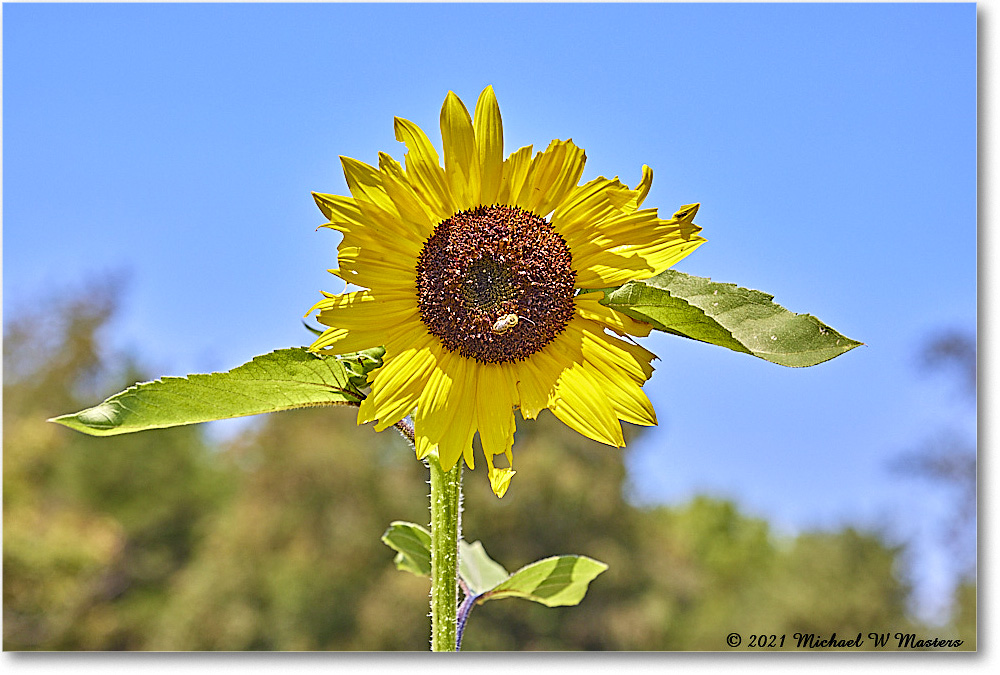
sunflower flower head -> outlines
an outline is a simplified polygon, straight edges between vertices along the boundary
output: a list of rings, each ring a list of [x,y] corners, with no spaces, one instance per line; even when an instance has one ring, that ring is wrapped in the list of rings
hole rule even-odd
[[[425,133],[411,121],[395,118],[395,135],[407,148],[404,165],[380,152],[377,167],[341,157],[351,197],[313,193],[330,227],[342,233],[334,275],[364,290],[336,295],[327,293],[312,309],[327,328],[309,349],[339,355],[385,345],[383,365],[369,374],[370,392],[360,406],[358,424],[373,422],[380,431],[412,414],[417,458],[435,452],[445,471],[461,459],[474,470],[473,437],[478,433],[492,489],[501,498],[514,475],[512,451],[516,410],[525,419],[534,419],[545,408],[577,432],[613,447],[625,446],[620,421],[655,426],[655,413],[641,386],[651,375],[653,354],[625,337],[649,335],[650,327],[599,303],[603,293],[588,291],[652,277],[676,263],[704,242],[693,220],[699,204],[686,205],[668,220],[641,206],[652,184],[652,170],[643,165],[641,182],[633,190],[616,179],[599,177],[580,185],[586,154],[570,140],[555,140],[541,153],[524,146],[504,159],[501,114],[491,86],[481,93],[472,117],[460,99],[450,91],[440,112],[444,165]],[[504,455],[506,466],[498,466],[497,455]]]

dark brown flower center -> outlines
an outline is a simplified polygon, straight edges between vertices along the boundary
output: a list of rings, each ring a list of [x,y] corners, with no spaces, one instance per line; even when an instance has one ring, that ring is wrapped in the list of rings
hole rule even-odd
[[[417,267],[417,291],[421,319],[431,333],[440,339],[446,348],[483,363],[504,363],[526,359],[552,341],[565,327],[573,316],[573,297],[575,276],[567,244],[544,218],[512,206],[481,206],[474,209],[460,212],[439,224],[422,248]]]

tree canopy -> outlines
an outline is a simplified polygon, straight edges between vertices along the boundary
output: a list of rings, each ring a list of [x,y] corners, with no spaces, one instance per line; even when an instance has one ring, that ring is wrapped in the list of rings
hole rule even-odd
[[[266,415],[225,445],[211,445],[197,426],[94,439],[44,421],[55,415],[87,406],[102,395],[146,378],[135,355],[105,353],[101,334],[115,310],[114,295],[97,285],[52,313],[23,314],[6,323],[4,341],[4,584],[4,649],[11,650],[426,650],[428,580],[395,570],[392,552],[378,538],[394,519],[426,523],[427,472],[398,433],[357,426],[350,408],[315,408]],[[623,454],[578,436],[546,414],[518,428],[518,479],[503,500],[496,500],[485,481],[467,481],[462,533],[467,541],[485,541],[490,554],[510,570],[546,556],[576,552],[609,564],[578,607],[547,608],[515,600],[489,602],[472,613],[462,645],[467,650],[727,650],[726,634],[919,629],[906,614],[907,584],[899,576],[901,550],[876,533],[850,528],[779,537],[766,521],[745,514],[730,501],[700,496],[687,503],[646,508],[629,503]],[[958,630],[974,638],[974,586],[964,589]]]

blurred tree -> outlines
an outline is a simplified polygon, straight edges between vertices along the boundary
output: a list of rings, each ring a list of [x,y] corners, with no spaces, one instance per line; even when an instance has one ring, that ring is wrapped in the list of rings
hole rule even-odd
[[[966,578],[957,588],[954,600],[950,625],[955,635],[965,641],[964,647],[971,650],[977,650],[977,584],[975,578]]]
[[[951,368],[959,385],[961,394],[970,399],[975,397],[977,385],[977,352],[975,336],[956,330],[946,330],[929,339],[922,348],[919,357],[920,366],[928,372],[937,372]]]
[[[974,650],[976,643],[977,468],[977,454],[975,430],[970,435],[957,425],[940,430],[914,450],[902,454],[891,467],[903,475],[924,480],[950,493],[951,512],[941,526],[943,541],[951,561],[956,567],[960,577],[952,608],[951,626]],[[926,373],[949,373],[957,385],[961,400],[969,406],[968,412],[975,412],[977,392],[977,348],[975,335],[956,330],[946,330],[928,339],[919,352],[918,365]]]
[[[777,615],[780,632],[791,634],[795,632],[812,633],[826,637],[835,632],[844,639],[849,639],[859,633],[909,631],[917,629],[906,615],[906,602],[910,587],[900,578],[898,561],[903,548],[887,546],[882,537],[848,527],[838,532],[810,533],[802,534],[790,542],[775,571],[772,588],[774,606],[770,611]]]
[[[46,310],[28,313],[5,322],[3,404],[3,515],[4,519],[3,616],[5,649],[140,649],[166,598],[169,577],[187,562],[200,520],[225,496],[227,481],[194,427],[103,439],[87,437],[46,422],[49,417],[92,405],[98,392],[116,391],[142,378],[130,358],[106,350],[101,334],[116,308],[114,288],[117,280],[92,284],[80,294]]]
[[[947,538],[968,567],[967,572],[972,573],[974,566],[975,532],[977,497],[976,492],[977,477],[975,438],[971,439],[953,428],[941,432],[929,440],[918,450],[904,455],[897,468],[914,475],[925,478],[947,487],[953,491],[955,508],[954,515],[947,530]],[[928,341],[921,350],[920,361],[922,369],[929,372],[950,371],[957,382],[962,399],[974,407],[976,399],[977,363],[975,337],[958,331],[949,331],[940,334]]]
[[[20,317],[6,326],[4,349],[4,648],[9,649],[337,650],[427,650],[429,581],[397,570],[379,537],[393,519],[427,523],[427,473],[398,434],[356,427],[352,408],[315,408],[267,416],[220,449],[207,448],[195,427],[99,439],[89,438],[44,422],[49,416],[86,407],[135,380],[138,374],[125,356],[102,353],[101,328],[114,311],[111,292],[97,288],[52,313]],[[539,558],[566,553],[585,554],[610,564],[578,607],[548,608],[518,600],[490,602],[472,612],[463,647],[467,650],[728,650],[724,639],[729,632],[901,630],[907,624],[903,604],[907,588],[895,575],[898,552],[877,535],[851,530],[777,538],[765,521],[742,514],[731,502],[700,497],[678,507],[636,508],[625,499],[626,476],[621,452],[587,440],[544,413],[537,422],[521,422],[516,443],[517,474],[504,500],[496,500],[481,469],[466,473],[463,531],[467,541],[482,540],[489,554],[512,571]]]
[[[232,500],[218,512],[204,537],[196,559],[177,579],[172,597],[148,646],[154,649],[235,650],[426,649],[428,637],[428,581],[394,570],[391,551],[378,538],[394,518],[427,523],[427,486],[423,466],[416,462],[397,433],[376,434],[355,425],[355,410],[346,408],[314,408],[267,416],[260,428],[233,442],[224,453],[240,484]]]

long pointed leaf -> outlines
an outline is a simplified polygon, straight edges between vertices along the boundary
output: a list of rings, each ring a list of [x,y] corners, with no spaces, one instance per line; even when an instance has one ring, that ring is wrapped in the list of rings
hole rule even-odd
[[[312,354],[302,347],[270,352],[227,372],[170,377],[135,385],[95,406],[77,413],[60,416],[49,420],[91,435],[105,436],[319,405],[356,404],[363,398],[349,381],[354,375],[337,358]]]

